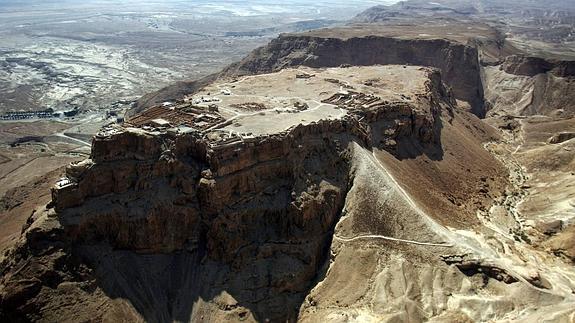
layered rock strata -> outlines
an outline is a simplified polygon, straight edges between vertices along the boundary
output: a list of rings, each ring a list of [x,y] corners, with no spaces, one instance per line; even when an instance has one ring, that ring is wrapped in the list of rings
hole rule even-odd
[[[460,37],[452,40],[440,37],[403,37],[384,33],[379,35],[380,29],[375,30],[361,25],[347,28],[312,31],[304,34],[289,34],[281,35],[266,46],[257,49],[241,61],[228,67],[220,73],[188,84],[179,83],[146,96],[139,100],[134,111],[140,111],[165,101],[181,99],[184,95],[196,92],[210,82],[218,78],[235,77],[276,72],[289,67],[305,66],[314,68],[327,67],[353,66],[390,65],[396,64],[434,67],[441,71],[444,82],[451,88],[456,99],[466,101],[471,105],[473,113],[481,117],[485,115],[484,98],[477,44],[471,37]]]
[[[3,266],[2,318],[49,319],[54,313],[43,312],[42,298],[49,304],[61,302],[60,289],[66,286],[80,293],[89,308],[99,301],[125,317],[141,317],[148,321],[199,320],[206,315],[192,310],[223,305],[225,316],[211,316],[212,320],[251,317],[256,320],[296,320],[301,303],[313,285],[327,259],[334,228],[341,214],[354,173],[351,161],[354,147],[385,149],[401,158],[403,144],[415,145],[424,149],[438,146],[441,127],[441,114],[453,114],[454,98],[443,85],[438,71],[422,69],[424,91],[415,95],[413,101],[397,102],[383,101],[368,108],[352,109],[343,117],[296,125],[276,134],[257,136],[230,143],[210,141],[204,133],[126,128],[108,129],[94,138],[90,159],[69,166],[64,179],[54,188],[52,205],[43,213],[32,218],[21,244]],[[150,258],[181,273],[159,277],[140,262]],[[103,295],[128,299],[132,307],[111,303]],[[218,291],[230,294],[235,301],[225,306]],[[210,305],[194,305],[185,303],[195,299],[211,299]],[[161,290],[159,281],[174,287]],[[23,271],[17,269],[26,264],[36,264]],[[129,267],[137,265],[138,271],[131,274]],[[62,308],[62,312],[73,310],[71,306]],[[185,297],[179,293],[192,293]]]
[[[241,75],[257,73],[268,73],[292,66],[327,67],[335,67],[348,65],[357,66],[384,65],[403,64],[434,67],[440,69],[444,81],[452,88],[455,98],[469,102],[475,114],[479,116],[484,116],[483,99],[483,91],[480,74],[480,68],[477,48],[468,44],[444,39],[404,39],[400,37],[369,35],[366,30],[366,36],[355,36],[353,29],[349,31],[354,37],[341,37],[347,33],[343,30],[316,31],[305,34],[283,35],[274,40],[268,45],[256,50],[243,60],[224,71],[223,75]]]

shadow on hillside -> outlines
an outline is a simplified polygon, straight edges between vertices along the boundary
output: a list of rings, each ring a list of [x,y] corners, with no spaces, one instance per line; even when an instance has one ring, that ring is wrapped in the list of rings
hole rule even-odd
[[[393,146],[386,145],[386,140],[384,136],[387,129],[393,129],[395,120],[391,118],[378,124],[372,125],[373,146],[387,151],[400,160],[413,159],[423,155],[427,156],[430,160],[437,161],[443,160],[444,152],[441,137],[443,126],[443,122],[441,117],[437,116],[434,121],[432,133],[428,134],[416,133],[418,131],[411,129],[412,133],[407,135],[400,133]],[[427,139],[422,139],[426,137],[430,137]]]
[[[81,252],[91,260],[99,285],[110,298],[127,300],[147,322],[238,321],[248,318],[251,312],[257,322],[275,321],[295,322],[301,305],[310,290],[325,272],[320,270],[326,261],[331,241],[324,241],[326,247],[322,251],[321,260],[316,268],[308,268],[315,273],[307,283],[292,287],[299,292],[283,291],[272,284],[274,273],[280,272],[286,277],[297,276],[306,264],[293,257],[283,255],[259,260],[254,255],[254,260],[244,268],[235,270],[228,265],[203,259],[205,255],[201,248],[193,252],[186,251],[167,255],[143,255],[128,251],[108,250],[104,248],[88,247]]]
[[[205,209],[201,215],[205,226],[189,237],[196,242],[194,249],[165,254],[138,254],[132,251],[113,250],[104,243],[99,246],[82,247],[79,251],[96,274],[98,284],[110,298],[128,300],[147,322],[240,321],[251,315],[258,322],[293,322],[297,320],[299,309],[312,288],[325,274],[324,265],[328,259],[334,228],[341,215],[350,183],[350,164],[340,157],[348,143],[357,139],[345,133],[331,136],[305,136],[305,142],[295,141],[293,147],[301,147],[281,161],[280,167],[254,173],[247,173],[246,178],[255,182],[248,193],[240,194],[233,188],[231,198],[215,210]]]

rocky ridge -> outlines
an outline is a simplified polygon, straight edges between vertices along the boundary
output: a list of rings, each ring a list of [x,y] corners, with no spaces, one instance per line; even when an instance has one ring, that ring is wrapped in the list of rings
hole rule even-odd
[[[294,35],[285,35],[222,72],[199,81],[173,87],[142,99],[139,108],[168,100],[189,99],[188,94],[218,91],[232,94],[249,78],[240,76],[282,71],[294,66],[311,66],[295,78],[312,79],[326,71],[325,66],[339,66],[348,79],[358,72],[348,65],[395,64],[403,76],[417,68],[425,73],[425,91],[400,94],[393,100],[384,96],[376,105],[354,104],[365,88],[397,81],[389,76],[352,85],[336,78],[324,79],[340,89],[333,102],[299,107],[315,111],[337,101],[335,109],[319,119],[266,135],[241,134],[231,139],[234,129],[245,129],[245,119],[272,111],[235,112],[220,130],[230,133],[230,140],[215,141],[206,131],[192,132],[175,129],[109,128],[94,140],[91,159],[68,167],[66,180],[55,188],[52,205],[31,215],[18,248],[8,253],[2,266],[1,318],[8,320],[63,321],[67,318],[104,321],[425,321],[573,321],[574,291],[571,196],[568,176],[572,176],[572,103],[567,95],[572,79],[570,62],[521,56],[502,36],[485,25],[453,23],[452,30],[467,30],[459,34],[441,37],[447,20],[423,20],[421,28],[385,27],[356,26]],[[469,103],[476,115],[489,115],[484,121],[464,111]],[[441,15],[468,15],[459,10],[440,10]],[[409,66],[415,64],[434,66],[441,71]],[[155,107],[142,114],[151,114],[170,108]],[[276,111],[281,119],[293,119],[294,115]],[[286,91],[295,91],[297,79]],[[331,117],[340,108],[342,117]]]
[[[443,79],[452,89],[455,97],[468,102],[472,105],[474,113],[480,116],[484,113],[482,105],[483,97],[481,82],[479,75],[479,64],[477,50],[472,47],[440,39],[428,40],[408,40],[390,37],[374,36],[344,38],[310,34],[312,35],[284,35],[274,40],[267,46],[257,50],[236,65],[224,71],[224,75],[240,75],[272,72],[286,67],[302,65],[312,67],[336,67],[344,65],[360,66],[404,64],[435,67],[441,70]],[[343,29],[341,34],[346,34]]]
[[[300,305],[325,263],[334,230],[353,179],[352,158],[356,146],[371,149],[379,146],[400,157],[408,142],[424,149],[438,145],[442,114],[452,114],[456,102],[443,84],[437,70],[423,70],[427,78],[424,92],[418,95],[416,103],[385,102],[362,110],[353,110],[342,119],[326,120],[295,126],[279,133],[228,144],[212,142],[198,132],[176,133],[172,131],[131,128],[107,129],[93,139],[91,159],[71,165],[66,171],[67,178],[54,188],[52,202],[48,209],[30,221],[21,244],[3,266],[4,272],[2,301],[4,318],[48,319],[38,307],[38,299],[47,299],[48,303],[61,301],[53,293],[66,284],[73,289],[87,283],[92,295],[97,291],[130,299],[138,314],[121,306],[121,310],[154,322],[180,318],[174,311],[190,311],[194,306],[184,304],[185,310],[172,303],[155,306],[153,310],[140,303],[143,298],[131,296],[131,288],[110,287],[112,277],[123,275],[120,263],[106,264],[105,258],[114,258],[118,252],[134,252],[133,258],[162,254],[171,255],[171,260],[184,258],[191,262],[190,274],[205,278],[205,284],[190,286],[191,292],[202,294],[224,289],[240,302],[229,315],[252,315],[255,320],[295,320]],[[180,289],[153,292],[155,297],[180,297],[168,294]],[[16,269],[29,262],[45,264],[22,271]],[[205,277],[214,269],[219,275]],[[76,267],[68,267],[71,258]],[[254,278],[246,284],[242,279]]]
[[[455,98],[469,102],[475,115],[482,116],[486,113],[483,106],[483,89],[480,76],[478,51],[474,46],[465,42],[437,38],[433,39],[404,39],[398,37],[374,34],[372,30],[366,29],[358,35],[354,35],[354,28],[345,29],[323,30],[301,34],[285,34],[272,41],[269,45],[257,49],[241,61],[230,66],[220,73],[193,83],[191,87],[176,85],[143,98],[139,101],[135,111],[140,111],[145,108],[162,102],[181,98],[178,93],[193,93],[198,90],[197,86],[219,77],[234,77],[275,72],[287,67],[306,66],[314,68],[323,67],[386,65],[400,64],[435,67],[441,71],[443,80],[451,87]],[[353,33],[348,37],[344,36],[349,32]]]

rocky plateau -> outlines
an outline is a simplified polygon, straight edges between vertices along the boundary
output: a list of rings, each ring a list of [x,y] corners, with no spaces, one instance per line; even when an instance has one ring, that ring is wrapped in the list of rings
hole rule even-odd
[[[0,320],[10,322],[237,322],[573,322],[575,318],[575,186],[574,61],[554,54],[544,57],[533,54],[501,32],[500,25],[477,21],[502,9],[487,1],[484,7],[454,6],[452,0],[423,5],[417,0],[390,7],[377,7],[358,16],[349,26],[282,35],[221,72],[195,81],[182,82],[142,97],[121,125],[105,126],[93,139],[89,158],[71,163],[52,189],[49,203],[23,205],[31,210],[17,242],[5,251],[0,267]]]

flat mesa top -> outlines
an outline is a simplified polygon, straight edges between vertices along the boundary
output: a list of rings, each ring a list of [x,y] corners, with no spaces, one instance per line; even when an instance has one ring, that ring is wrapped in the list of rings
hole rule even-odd
[[[429,79],[430,68],[416,66],[386,65],[380,66],[328,68],[314,69],[305,67],[286,69],[275,73],[249,76],[236,79],[218,80],[196,93],[176,102],[168,102],[149,109],[127,120],[123,128],[155,133],[170,130],[182,133],[197,132],[211,143],[219,145],[261,136],[278,134],[300,124],[304,125],[323,120],[332,120],[344,118],[352,111],[365,110],[390,103],[416,103],[420,94],[425,95],[427,91],[426,83]],[[103,136],[109,135],[107,131],[102,131]]]
[[[447,20],[439,20],[419,21],[415,24],[408,22],[381,24],[356,24],[347,26],[325,29],[319,29],[301,33],[284,34],[288,36],[309,36],[323,38],[333,38],[346,39],[358,37],[378,36],[383,37],[389,37],[401,39],[445,39],[459,43],[466,44],[469,39],[478,37],[493,38],[497,37],[494,29],[486,24],[480,23],[463,22],[445,19]]]
[[[371,104],[380,103],[384,100],[390,102],[396,101],[405,102],[412,100],[414,93],[425,92],[426,68],[410,66],[387,65],[383,66],[314,69],[303,67],[295,69],[285,69],[276,73],[250,76],[228,82],[217,82],[208,86],[188,99],[200,106],[216,106],[220,115],[226,119],[227,123],[221,130],[258,135],[277,133],[299,124],[308,124],[314,121],[343,118],[350,108],[365,108]]]

